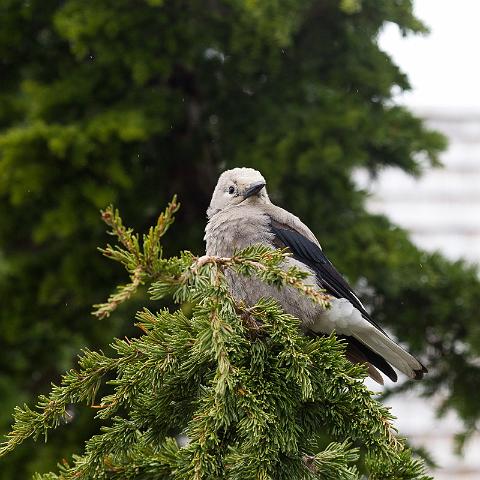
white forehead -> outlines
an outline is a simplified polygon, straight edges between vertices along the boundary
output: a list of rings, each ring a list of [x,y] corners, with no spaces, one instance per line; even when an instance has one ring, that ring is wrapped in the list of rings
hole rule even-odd
[[[255,169],[242,167],[243,168],[236,168],[223,172],[219,178],[218,184],[222,185],[229,182],[232,182],[236,184],[248,184],[260,181],[265,182],[265,180],[261,173]]]

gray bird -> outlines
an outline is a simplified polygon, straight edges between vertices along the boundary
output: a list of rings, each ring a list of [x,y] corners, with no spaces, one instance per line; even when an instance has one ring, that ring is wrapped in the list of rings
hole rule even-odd
[[[208,223],[205,230],[206,255],[229,257],[236,251],[254,244],[263,244],[275,248],[288,248],[291,253],[282,266],[286,269],[295,266],[309,274],[304,282],[324,290],[333,297],[330,308],[326,310],[291,286],[279,288],[262,282],[258,277],[243,277],[227,271],[227,277],[233,297],[253,306],[261,297],[271,297],[278,301],[285,311],[300,319],[303,332],[318,334],[329,334],[333,331],[347,342],[347,358],[354,363],[366,363],[370,377],[379,383],[384,384],[378,369],[393,381],[397,381],[397,375],[392,366],[414,379],[421,379],[427,370],[420,362],[391,339],[385,332],[370,316],[352,289],[324,254],[318,241],[311,231],[298,217],[271,203],[266,190],[266,181],[259,171],[249,168],[236,168],[224,172],[220,176],[207,211]]]

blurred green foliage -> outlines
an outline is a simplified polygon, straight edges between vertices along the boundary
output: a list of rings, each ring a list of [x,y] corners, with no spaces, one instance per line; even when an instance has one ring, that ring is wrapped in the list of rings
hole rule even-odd
[[[445,394],[445,408],[455,407],[471,431],[480,413],[480,405],[470,393],[479,388],[480,327],[476,319],[480,297],[478,274],[474,269],[416,249],[403,231],[364,210],[365,192],[359,191],[350,177],[356,168],[367,168],[373,175],[390,165],[417,176],[427,160],[434,166],[445,143],[440,135],[424,128],[420,120],[391,101],[392,88],[409,89],[408,81],[377,44],[378,33],[385,21],[395,22],[404,33],[423,33],[425,28],[412,14],[411,0],[286,0],[96,0],[2,0],[0,39],[0,256],[1,338],[0,367],[1,427],[7,431],[12,406],[48,389],[49,382],[71,365],[80,346],[102,346],[113,335],[125,334],[132,317],[127,309],[101,324],[89,317],[90,305],[104,300],[112,286],[120,282],[121,270],[113,270],[94,250],[106,242],[97,210],[112,202],[120,207],[127,222],[142,231],[175,192],[182,203],[177,225],[166,239],[168,254],[185,248],[201,254],[205,211],[219,171],[230,166],[255,166],[267,177],[272,200],[300,216],[315,231],[331,258],[352,282],[366,278],[373,289],[364,295],[378,321],[386,325],[416,353],[422,352],[432,372],[420,386],[427,396],[441,389]],[[0,464],[0,479],[23,478],[34,470],[52,469],[54,460],[91,435],[88,413],[76,411],[74,420],[85,427],[58,433],[49,445],[20,449]]]

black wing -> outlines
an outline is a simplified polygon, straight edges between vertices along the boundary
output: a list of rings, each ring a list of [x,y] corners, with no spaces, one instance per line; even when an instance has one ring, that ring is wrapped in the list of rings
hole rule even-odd
[[[277,222],[271,221],[271,230],[275,236],[275,246],[282,248],[287,247],[291,252],[294,258],[307,265],[315,272],[319,286],[324,289],[328,293],[336,298],[344,298],[350,301],[354,307],[358,309],[364,318],[385,334],[382,328],[375,322],[374,322],[342,275],[338,272],[322,251],[320,247],[293,229],[281,228]]]
[[[287,247],[291,252],[294,258],[310,267],[315,272],[319,286],[335,298],[344,298],[350,301],[355,308],[357,308],[365,319],[386,335],[385,331],[375,322],[374,322],[344,278],[335,268],[325,255],[319,246],[302,235],[295,230],[289,228],[271,219],[271,231],[275,235],[274,242],[275,246],[279,248],[283,248]],[[393,381],[397,381],[397,376],[395,372],[392,368],[382,357],[354,338],[347,336],[341,336],[346,340],[348,344],[352,343],[351,347],[360,350],[371,364],[377,367]]]

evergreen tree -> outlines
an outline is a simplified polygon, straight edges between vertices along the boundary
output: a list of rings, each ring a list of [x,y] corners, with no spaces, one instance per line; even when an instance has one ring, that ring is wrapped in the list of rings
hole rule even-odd
[[[279,266],[288,253],[263,246],[252,246],[229,258],[193,256],[189,251],[169,259],[163,258],[160,240],[172,222],[178,206],[174,200],[143,239],[124,226],[118,212],[109,208],[102,215],[121,244],[102,251],[106,256],[122,263],[130,274],[131,282],[119,288],[105,304],[98,305],[94,314],[100,318],[108,316],[142,284],[147,284],[154,301],[171,294],[177,303],[190,305],[188,317],[181,308],[173,313],[166,308],[155,314],[146,309],[137,313],[137,325],[144,334],[134,339],[115,340],[111,345],[115,356],[85,349],[79,360],[79,367],[66,373],[48,396],[41,396],[34,410],[26,406],[16,409],[14,428],[0,450],[0,457],[29,437],[47,437],[48,431],[68,419],[70,403],[84,402],[96,409],[98,418],[105,422],[100,432],[86,442],[84,453],[74,457],[73,464],[64,459],[58,474],[36,474],[36,480],[169,479],[303,480],[312,479],[358,480],[362,469],[370,479],[428,479],[421,464],[395,435],[388,410],[374,399],[362,382],[367,369],[349,363],[343,355],[343,347],[334,337],[313,339],[301,335],[299,320],[284,313],[272,299],[262,299],[252,307],[236,301],[229,294],[224,275],[226,268],[246,276],[254,275],[271,284],[293,286],[316,302],[328,306],[328,296],[301,283],[307,274],[294,268],[285,271]],[[96,401],[100,384],[107,381],[111,392]],[[188,435],[187,444],[180,446],[174,435]]]
[[[430,163],[434,165],[445,141],[404,108],[391,103],[391,89],[409,89],[407,79],[377,45],[377,36],[385,21],[396,23],[404,33],[424,33],[425,27],[412,15],[411,0],[261,0],[186,0],[3,0],[0,4],[0,287],[0,365],[1,431],[7,431],[12,406],[46,391],[50,382],[73,364],[76,351],[83,346],[103,348],[113,335],[126,335],[134,305],[143,300],[141,291],[102,328],[93,328],[87,307],[108,294],[108,286],[119,282],[121,270],[108,270],[92,252],[104,239],[97,221],[97,210],[115,202],[137,229],[143,229],[152,222],[157,209],[177,191],[185,205],[166,247],[172,254],[186,248],[196,253],[203,252],[204,214],[219,171],[228,166],[254,166],[266,176],[273,201],[300,216],[318,236],[329,256],[351,282],[369,281],[362,298],[377,319],[424,359],[431,372],[418,388],[427,396],[441,389],[446,394],[442,411],[454,408],[465,422],[467,433],[475,430],[480,413],[480,405],[471,393],[480,383],[480,335],[476,318],[480,297],[478,271],[461,262],[451,263],[438,254],[426,254],[412,245],[406,234],[384,218],[364,211],[365,192],[358,191],[350,176],[356,168],[367,168],[373,175],[390,165],[417,176]],[[19,449],[0,463],[0,478],[5,480],[53,467],[58,456],[79,448],[82,439],[91,437],[93,427],[84,408],[74,408],[76,428],[66,429],[45,446]]]

